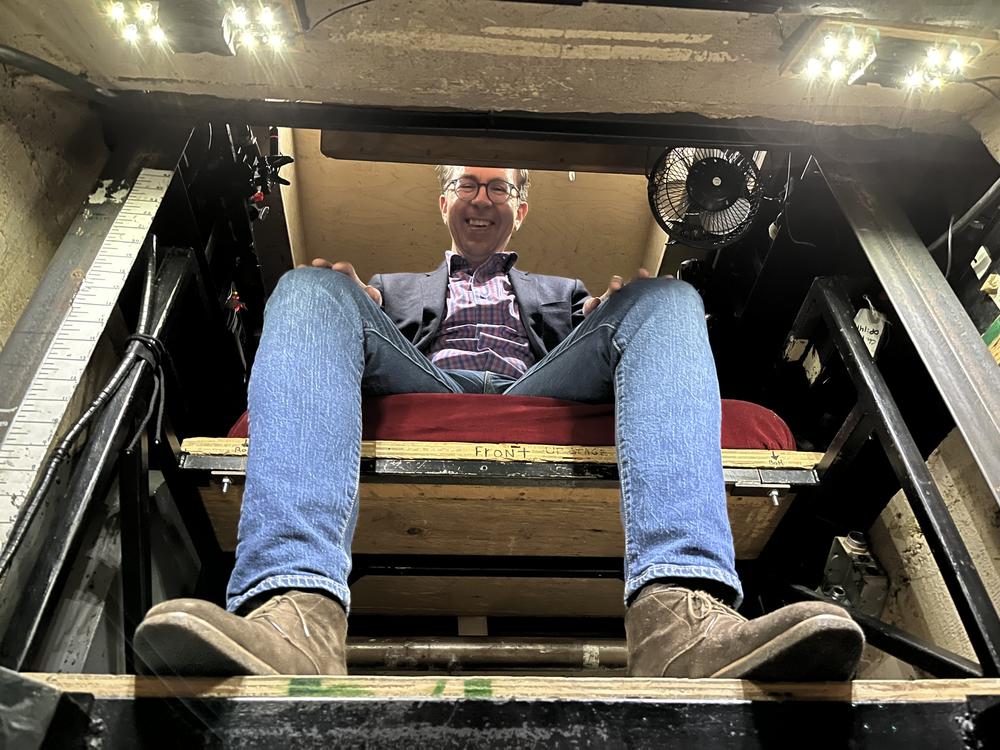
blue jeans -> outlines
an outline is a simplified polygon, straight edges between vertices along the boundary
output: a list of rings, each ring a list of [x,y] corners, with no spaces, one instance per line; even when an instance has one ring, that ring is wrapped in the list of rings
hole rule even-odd
[[[350,548],[358,513],[362,396],[417,392],[440,393],[484,392],[616,404],[616,440],[621,481],[621,509],[625,538],[625,599],[656,578],[705,578],[731,588],[735,600],[742,596],[729,524],[720,452],[720,397],[699,294],[689,285],[672,279],[637,280],[602,304],[558,346],[518,379],[488,373],[440,370],[412,345],[361,288],[339,273],[326,269],[302,268],[282,277],[266,307],[264,328],[249,387],[250,445],[235,567],[228,587],[227,607],[232,612],[249,599],[274,588],[319,589],[336,596],[349,611]]]

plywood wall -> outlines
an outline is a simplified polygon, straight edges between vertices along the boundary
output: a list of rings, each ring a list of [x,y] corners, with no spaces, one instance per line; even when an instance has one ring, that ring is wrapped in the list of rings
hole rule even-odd
[[[433,166],[331,159],[320,152],[320,131],[284,131],[282,149],[294,152],[296,163],[283,174],[293,181],[293,188],[284,192],[295,263],[306,263],[314,257],[351,261],[365,279],[378,272],[411,272],[433,270],[441,261],[451,242],[438,210],[439,185]],[[663,238],[648,209],[644,176],[580,173],[571,181],[567,172],[533,172],[527,220],[513,238],[511,248],[518,252],[520,269],[581,278],[594,294],[603,292],[611,275],[631,276],[646,259],[657,256],[653,247]]]

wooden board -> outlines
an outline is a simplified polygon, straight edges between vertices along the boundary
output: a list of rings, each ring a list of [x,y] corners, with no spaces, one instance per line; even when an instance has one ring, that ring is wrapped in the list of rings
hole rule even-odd
[[[396,615],[419,616],[430,615],[540,617],[560,617],[575,618],[596,617],[617,618],[624,617],[623,582],[615,579],[553,578],[510,578],[481,576],[365,576],[352,585],[352,613],[360,615]]]
[[[516,555],[616,557],[622,555],[624,542],[619,509],[619,489],[611,487],[503,486],[440,484],[361,483],[360,488],[360,510],[353,546],[355,553]],[[794,497],[785,493],[776,508],[766,496],[729,495],[728,510],[738,559],[756,559]],[[222,490],[218,477],[200,491],[222,549],[235,550],[243,486],[238,476],[225,494]]]
[[[376,441],[362,441],[361,457],[366,458],[483,460],[498,462],[613,463],[617,461],[615,448],[611,446],[564,446],[541,444],[481,443],[418,441]],[[728,468],[813,469],[824,455],[816,452],[722,449],[723,465]],[[246,456],[248,448],[248,438],[212,438],[196,437],[183,440],[182,450],[190,455],[209,456]]]
[[[124,675],[25,673],[25,676],[64,691],[91,694],[99,698],[171,697],[184,699],[302,697],[337,699],[371,698],[375,699],[408,698],[451,700],[458,698],[501,700],[558,700],[563,699],[606,700],[662,700],[704,702],[757,701],[828,701],[848,703],[963,702],[971,696],[1000,696],[1000,679],[947,679],[900,681],[859,681],[839,683],[768,683],[718,679],[655,679],[611,677],[509,677],[443,676],[409,677],[363,676],[331,677],[140,677]]]

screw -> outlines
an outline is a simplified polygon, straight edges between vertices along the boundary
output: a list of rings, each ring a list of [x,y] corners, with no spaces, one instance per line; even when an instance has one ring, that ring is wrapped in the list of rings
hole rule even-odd
[[[779,497],[780,497],[778,489],[773,489],[768,492],[774,506],[777,507],[779,506]]]
[[[230,477],[227,476],[222,479],[222,492],[223,494],[227,493],[230,487],[232,482]]]

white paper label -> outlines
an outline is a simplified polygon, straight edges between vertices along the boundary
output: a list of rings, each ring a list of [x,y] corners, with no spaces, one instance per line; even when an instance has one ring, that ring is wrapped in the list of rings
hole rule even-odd
[[[862,307],[854,318],[855,325],[861,334],[862,338],[872,357],[874,357],[880,340],[884,331],[886,320],[885,316],[870,307]]]
[[[992,260],[985,246],[981,246],[970,264],[977,278],[981,280],[988,270]]]
[[[818,352],[814,346],[810,348],[803,361],[803,367],[808,381],[810,385],[814,384],[821,372],[822,366]]]
[[[787,342],[784,357],[787,362],[795,362],[801,359],[809,343],[808,339],[802,339],[790,338]]]

